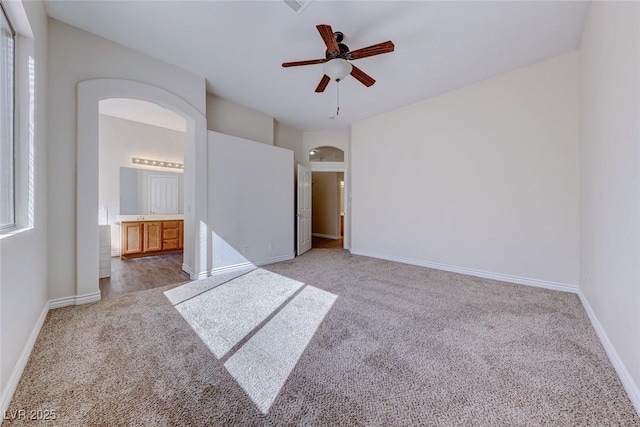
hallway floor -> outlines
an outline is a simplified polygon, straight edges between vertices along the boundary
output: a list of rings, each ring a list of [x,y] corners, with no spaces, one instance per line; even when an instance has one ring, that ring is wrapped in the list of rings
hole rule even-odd
[[[344,238],[342,237],[339,239],[332,239],[314,236],[312,238],[312,248],[335,249],[344,249]]]

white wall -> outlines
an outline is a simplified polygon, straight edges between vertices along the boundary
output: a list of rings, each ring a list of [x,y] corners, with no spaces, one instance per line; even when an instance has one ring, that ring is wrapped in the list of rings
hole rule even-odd
[[[623,367],[617,366],[636,408],[640,413],[640,163],[640,4],[636,2],[592,2],[580,46],[581,89],[580,164],[580,288],[588,306],[592,310],[618,356]]]
[[[270,145],[274,145],[274,120],[271,116],[249,108],[220,97],[208,93],[206,97],[207,107],[207,126],[209,130],[218,132],[263,143]]]
[[[202,114],[206,113],[205,79],[184,70],[52,19],[49,19],[49,164],[48,176],[49,190],[49,221],[53,226],[49,227],[49,295],[51,299],[76,295],[76,150],[77,84],[83,80],[103,78],[126,79],[159,87],[183,99]]]
[[[184,157],[185,133],[128,120],[105,115],[99,115],[99,176],[100,186],[99,191],[101,208],[106,207],[108,214],[107,223],[111,225],[111,234],[112,256],[120,255],[120,228],[116,218],[120,213],[120,167],[141,168],[131,163],[132,157],[160,160],[179,163],[184,163]],[[158,171],[170,171],[175,173],[180,171],[163,168],[148,168]]]
[[[512,280],[521,278],[532,284],[577,286],[578,263],[578,55],[572,53],[502,75],[459,90],[356,123],[352,127],[352,248],[354,252],[394,258],[425,265],[462,269],[469,273],[498,273],[502,279]]]
[[[22,3],[34,37],[35,85],[35,125],[33,153],[34,162],[33,228],[13,235],[0,238],[0,414],[6,409],[25,363],[29,355],[31,339],[35,340],[48,301],[47,280],[47,135],[47,20],[43,4],[34,0]],[[19,99],[22,106],[28,106],[29,101],[28,97]],[[25,121],[28,116],[28,108],[23,113],[21,118]],[[20,72],[19,78],[25,78],[28,74]],[[15,10],[16,4],[11,2],[10,8]],[[28,132],[24,132],[21,137],[28,138]]]
[[[293,176],[292,172],[293,158],[292,151],[247,140],[216,132],[209,132],[209,227],[213,241],[212,270],[218,270],[248,262],[263,264],[293,258]]]
[[[294,167],[298,164],[303,164],[305,153],[303,147],[303,138],[304,132],[296,128],[276,121],[274,131],[274,145],[294,151]],[[307,154],[307,160],[308,162],[308,151]]]
[[[340,225],[339,221],[340,205],[340,193],[338,174],[337,172],[312,172],[312,233],[321,237],[334,238],[340,238]]]
[[[293,151],[293,164],[292,173],[294,177],[294,183],[297,181],[297,165],[302,163],[304,155],[303,142],[303,138],[304,132],[294,127],[275,121],[274,126],[274,145],[286,149]],[[296,202],[297,192],[294,187],[293,191],[294,203],[292,207],[293,217],[294,219],[291,226],[293,232],[294,240],[293,244],[295,245],[295,235],[297,230],[297,226],[295,218],[296,210]]]

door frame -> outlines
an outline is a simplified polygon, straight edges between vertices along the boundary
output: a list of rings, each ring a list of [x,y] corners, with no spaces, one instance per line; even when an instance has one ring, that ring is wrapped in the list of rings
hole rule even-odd
[[[314,162],[309,162],[311,171],[312,173],[317,172],[343,172],[345,185],[344,190],[344,233],[343,248],[350,251],[351,247],[351,228],[350,217],[351,205],[350,201],[351,199],[350,182],[348,169],[339,167],[331,168],[324,167],[320,165],[313,165]]]
[[[295,237],[296,235],[295,253],[297,257],[312,249],[312,194],[312,170],[303,164],[298,164],[296,168],[296,230]],[[308,186],[306,189],[308,192],[308,218],[309,222],[305,229],[300,225],[304,223],[305,216],[301,215],[301,212],[305,209],[301,209],[301,205],[303,202],[302,194],[305,187],[305,183],[301,181],[301,174],[308,175]],[[303,246],[301,243],[301,236],[306,236],[306,230],[308,230],[308,239]]]

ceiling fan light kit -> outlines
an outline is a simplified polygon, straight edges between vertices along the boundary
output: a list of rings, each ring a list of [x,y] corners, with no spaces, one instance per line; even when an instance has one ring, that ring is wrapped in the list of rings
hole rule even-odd
[[[353,67],[347,60],[340,58],[336,58],[330,60],[323,65],[324,74],[332,80],[339,82],[352,72]]]

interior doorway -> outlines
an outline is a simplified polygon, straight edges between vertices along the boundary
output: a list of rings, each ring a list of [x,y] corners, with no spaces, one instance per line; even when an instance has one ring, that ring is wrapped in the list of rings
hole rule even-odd
[[[82,304],[100,300],[99,279],[99,229],[96,225],[96,220],[99,216],[99,148],[98,139],[99,117],[99,100],[114,98],[129,98],[149,101],[176,113],[187,121],[187,135],[184,151],[185,210],[184,227],[184,259],[182,269],[190,275],[191,280],[208,277],[208,255],[212,247],[206,239],[196,237],[207,234],[207,198],[196,195],[208,194],[207,169],[207,129],[204,108],[199,109],[182,98],[160,87],[125,79],[100,79],[82,80],[77,86],[77,138],[76,223],[75,304]]]
[[[313,171],[312,176],[312,248],[323,248],[344,249],[345,207],[345,171]]]
[[[127,98],[107,98],[99,101],[98,143],[99,147],[99,223],[100,235],[99,286],[102,299],[134,291],[188,281],[190,276],[182,271],[183,260],[184,184],[183,173],[187,124],[183,117],[174,112],[147,101]]]

